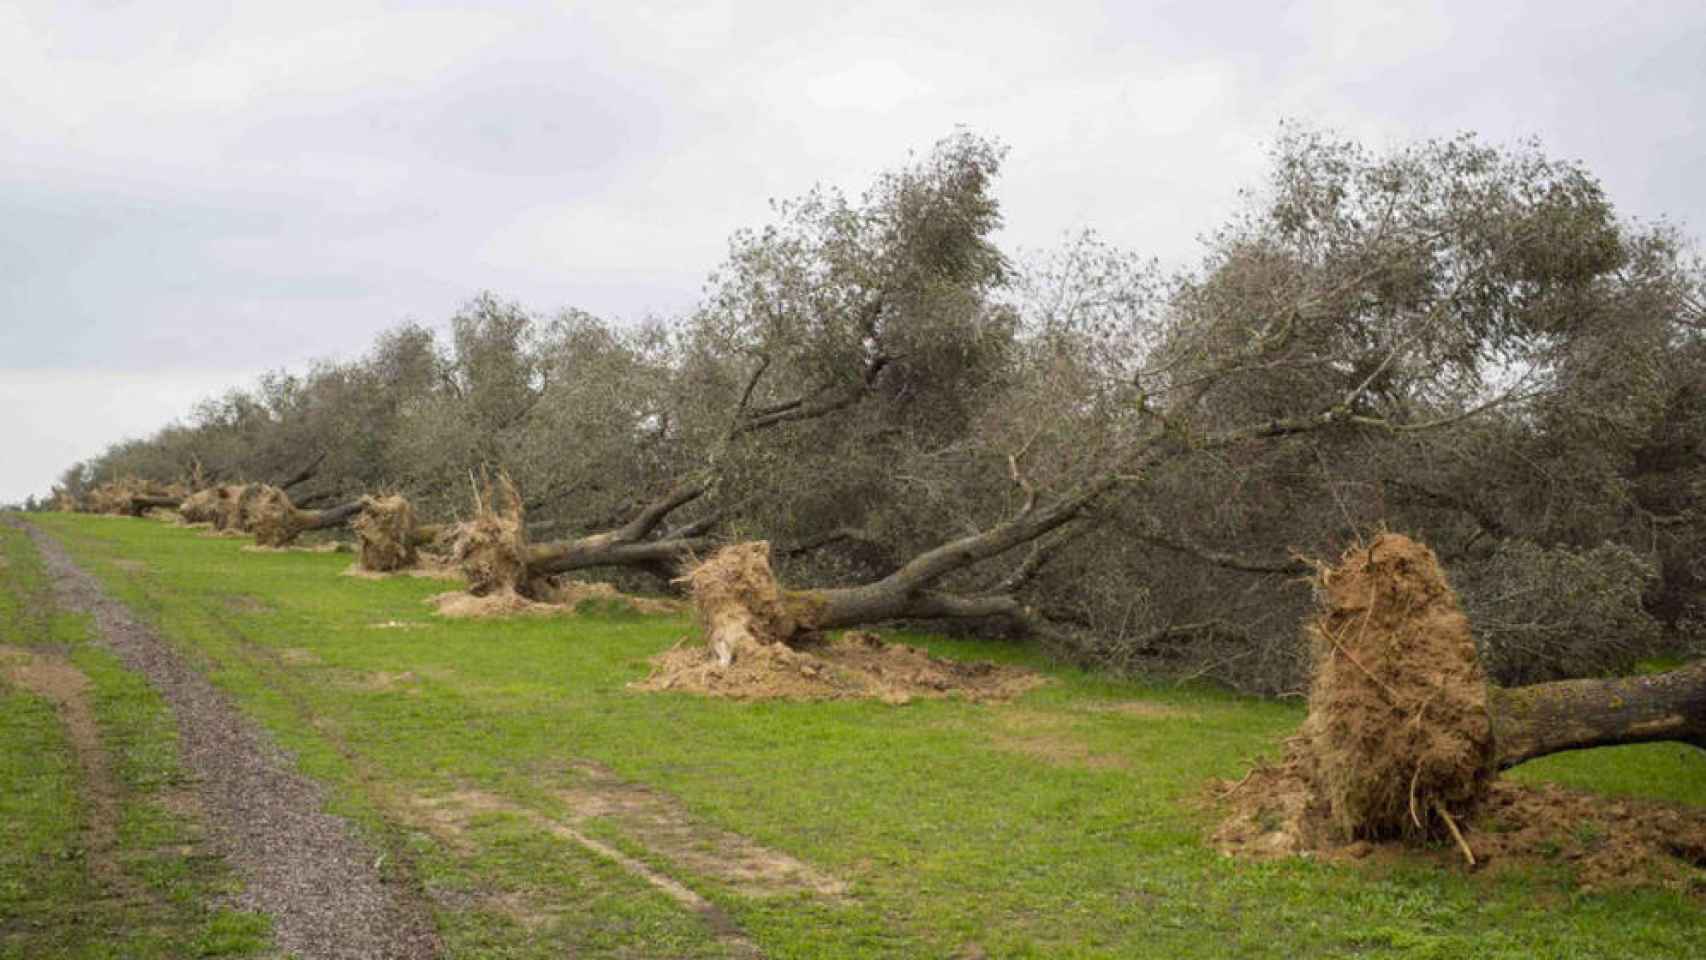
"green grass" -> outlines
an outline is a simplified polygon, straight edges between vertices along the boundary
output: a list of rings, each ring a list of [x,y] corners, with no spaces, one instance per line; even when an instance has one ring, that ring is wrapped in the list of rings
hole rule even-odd
[[[97,875],[88,847],[88,786],[63,722],[52,702],[0,679],[0,958],[172,958],[253,955],[268,945],[267,918],[222,907],[233,881],[221,861],[200,850],[201,825],[171,809],[168,797],[184,785],[176,748],[176,729],[168,708],[149,686],[106,651],[90,644],[88,619],[56,610],[33,546],[14,528],[0,525],[0,643],[36,655],[61,656],[88,679],[88,695],[115,790],[113,872]]]
[[[560,792],[579,782],[575,761],[593,761],[678,799],[696,819],[800,858],[851,884],[848,898],[755,898],[652,852],[613,820],[591,820],[583,829],[684,882],[724,910],[771,957],[1692,957],[1706,929],[1698,902],[1663,890],[1584,895],[1560,867],[1468,875],[1429,856],[1353,867],[1299,861],[1230,863],[1203,842],[1213,818],[1200,802],[1209,777],[1239,777],[1254,757],[1271,754],[1301,718],[1300,708],[1205,689],[1119,681],[1044,664],[1019,647],[913,637],[938,653],[1029,662],[1058,680],[1012,704],[741,703],[628,691],[649,657],[691,630],[686,620],[590,614],[575,618],[440,622],[421,601],[446,585],[404,578],[376,582],[340,577],[349,555],[240,553],[240,543],[146,522],[56,515],[41,519],[93,571],[258,718],[386,853],[388,868],[428,893],[451,957],[720,956],[724,951],[701,920],[603,859],[535,827],[515,810],[561,817]],[[1596,751],[1529,764],[1520,774],[1604,791],[1706,805],[1706,759],[1662,745]],[[455,842],[422,826],[419,801],[471,789],[499,797],[512,809],[475,817]],[[1136,701],[1159,707],[1142,713],[1107,708]],[[396,683],[370,683],[378,672],[406,675]]]

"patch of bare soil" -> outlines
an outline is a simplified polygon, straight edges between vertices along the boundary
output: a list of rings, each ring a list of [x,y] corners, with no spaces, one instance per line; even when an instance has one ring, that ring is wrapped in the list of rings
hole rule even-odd
[[[651,659],[652,674],[630,687],[651,692],[678,691],[743,700],[774,699],[804,700],[873,699],[892,704],[905,704],[916,698],[957,698],[981,702],[1006,701],[1048,683],[1048,678],[1020,667],[949,660],[905,644],[889,644],[873,633],[851,631],[831,639],[822,638],[794,647],[780,643],[748,644],[732,664],[724,665],[712,647],[682,643]]]
[[[665,615],[682,612],[683,606],[677,601],[623,594],[610,584],[561,579],[534,581],[535,600],[514,591],[501,589],[479,596],[464,591],[453,591],[434,595],[426,599],[442,617],[461,619],[518,616],[552,616],[575,615],[585,603],[626,609],[636,613]]]
[[[1583,890],[1660,886],[1703,896],[1706,886],[1706,809],[1582,793],[1551,784],[1531,785],[1495,780],[1473,817],[1458,826],[1478,866],[1528,866],[1545,863],[1569,865]],[[1413,847],[1336,839],[1310,822],[1308,785],[1295,767],[1282,763],[1259,767],[1241,782],[1219,784],[1217,798],[1231,811],[1213,835],[1214,844],[1228,856],[1266,859],[1303,853],[1334,861],[1360,860],[1375,852],[1416,852]],[[1430,854],[1444,864],[1464,865],[1465,859],[1454,845],[1441,845]]]
[[[103,744],[90,699],[89,678],[62,657],[0,645],[0,674],[10,683],[52,703],[66,732],[81,771],[81,795],[85,804],[84,847],[92,873],[106,884],[115,884],[123,878],[116,856],[117,827],[120,815],[120,791]]]
[[[332,675],[331,682],[340,688],[365,692],[387,692],[402,691],[415,695],[419,694],[418,685],[419,677],[414,671],[373,671],[339,670]]]
[[[1200,715],[1195,711],[1167,704],[1138,700],[1140,701],[1122,701],[1094,704],[1083,708],[1089,712],[1098,713],[1114,713],[1132,717],[1150,719],[1196,719]]]
[[[745,837],[715,828],[695,819],[674,797],[622,779],[601,765],[582,761],[575,766],[580,782],[560,795],[574,821],[600,816],[613,822],[623,833],[665,859],[684,867],[689,872],[722,880],[748,897],[767,897],[808,893],[826,897],[844,896],[846,884],[785,853],[761,845]]]
[[[722,909],[680,882],[573,826],[496,796],[477,790],[466,790],[416,802],[421,825],[450,844],[469,849],[464,836],[472,819],[497,812],[516,816],[553,835],[576,844],[612,862],[702,918],[731,956],[757,958],[763,954]],[[548,917],[554,905],[538,903],[527,895],[511,893],[500,895],[501,901],[488,903],[528,924]]]
[[[1007,707],[994,715],[996,730],[992,733],[991,742],[998,749],[1026,756],[1051,766],[1066,768],[1123,769],[1129,767],[1129,761],[1120,755],[1095,752],[1087,742],[1072,729],[1074,721],[1071,715]]]
[[[273,608],[257,597],[245,594],[232,594],[224,597],[222,601],[225,606],[233,612],[249,614],[268,612]]]
[[[114,566],[124,571],[133,573],[146,571],[149,565],[142,561],[126,559],[119,559],[112,562]]]
[[[283,648],[278,651],[277,656],[280,661],[288,665],[295,666],[316,665],[322,663],[321,657],[313,651],[305,648]]]

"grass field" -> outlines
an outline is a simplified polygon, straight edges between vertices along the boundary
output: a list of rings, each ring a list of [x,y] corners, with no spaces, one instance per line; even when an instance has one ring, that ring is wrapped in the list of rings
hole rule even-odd
[[[1204,842],[1215,816],[1203,803],[1209,778],[1239,776],[1298,723],[1302,708],[1199,688],[1117,681],[1043,663],[1017,647],[913,637],[939,654],[1030,663],[1057,681],[1010,704],[741,703],[629,691],[650,657],[692,630],[687,620],[615,615],[448,622],[421,602],[445,584],[406,578],[375,582],[342,577],[349,555],[241,552],[242,543],[146,521],[53,515],[33,518],[293,752],[302,770],[328,784],[334,810],[355,820],[394,870],[427,892],[450,957],[708,957],[741,955],[721,916],[769,957],[1684,957],[1697,955],[1706,930],[1700,900],[1666,891],[1581,893],[1564,862],[1466,873],[1444,851],[1345,867],[1304,861],[1231,863]],[[261,919],[210,910],[222,877],[215,863],[156,864],[160,834],[187,829],[151,805],[150,792],[172,782],[170,726],[134,679],[83,639],[81,622],[46,610],[26,539],[4,527],[4,645],[65,648],[101,691],[123,774],[126,804],[145,825],[127,857],[162,896],[148,902],[150,928],[201,951],[217,930],[235,930],[229,950],[249,949],[265,931]],[[76,857],[78,771],[43,700],[9,689],[0,703],[0,796],[6,852],[0,858],[1,955],[66,935],[92,881]],[[1528,764],[1520,776],[1622,794],[1706,805],[1706,761],[1699,752],[1658,745],[1595,751]],[[613,848],[715,905],[710,920],[574,838]]]

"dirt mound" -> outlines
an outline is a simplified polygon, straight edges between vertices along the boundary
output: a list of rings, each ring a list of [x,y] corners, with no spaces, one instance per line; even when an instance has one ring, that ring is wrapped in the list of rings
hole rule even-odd
[[[334,541],[306,544],[292,544],[281,546],[269,546],[258,544],[246,544],[239,549],[243,552],[256,553],[326,553],[349,552],[346,544]]]
[[[512,590],[497,590],[482,596],[456,590],[427,598],[441,616],[452,618],[484,618],[520,615],[551,616],[573,615],[588,610],[583,604],[590,604],[605,611],[616,610],[641,614],[674,614],[682,611],[683,605],[676,601],[623,594],[612,585],[559,578],[534,580],[529,597]]]
[[[920,649],[902,644],[889,644],[873,633],[849,632],[835,639],[819,639],[796,648],[778,642],[758,645],[743,651],[732,664],[724,664],[710,646],[681,644],[651,659],[652,674],[630,686],[641,691],[679,691],[744,700],[778,699],[799,700],[870,699],[901,705],[915,698],[959,698],[974,701],[999,701],[1011,699],[1048,682],[1047,678],[1022,668],[979,662],[961,662],[935,657]]]
[[[1431,549],[1399,534],[1382,534],[1366,546],[1349,550],[1337,566],[1322,569],[1318,586],[1321,610],[1307,628],[1313,651],[1314,671],[1307,718],[1300,733],[1297,756],[1332,830],[1348,841],[1447,835],[1451,820],[1469,815],[1481,800],[1494,774],[1494,751],[1485,680],[1467,622]]]
[[[1491,784],[1473,816],[1459,824],[1464,846],[1479,866],[1529,866],[1539,863],[1568,865],[1584,890],[1661,886],[1706,896],[1706,809],[1574,792],[1553,784],[1529,785],[1500,780]],[[1320,858],[1337,861],[1365,859],[1379,848],[1366,841],[1345,841],[1323,831],[1310,810],[1310,787],[1294,763],[1283,763],[1258,768],[1238,784],[1219,784],[1218,798],[1233,809],[1212,837],[1216,847],[1229,856],[1266,859],[1307,851]],[[1463,864],[1465,859],[1454,843],[1433,847],[1431,854],[1443,863]]]
[[[419,554],[415,565],[391,571],[375,571],[362,567],[359,562],[345,569],[341,575],[362,579],[381,580],[401,576],[452,581],[462,581],[463,577],[459,566],[449,559],[431,554]]]
[[[362,569],[377,572],[394,571],[414,566],[419,558],[414,538],[417,524],[415,513],[409,501],[399,494],[379,497],[367,496],[361,499],[361,513],[350,523],[359,543],[359,564]]]

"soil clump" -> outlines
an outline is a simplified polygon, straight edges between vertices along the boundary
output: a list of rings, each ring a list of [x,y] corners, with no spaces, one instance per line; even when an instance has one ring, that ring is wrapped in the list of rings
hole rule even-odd
[[[817,635],[794,646],[776,643],[757,646],[725,665],[711,647],[683,642],[652,659],[650,676],[631,685],[636,690],[687,692],[740,700],[782,699],[804,701],[848,699],[871,699],[898,705],[917,699],[959,698],[976,702],[1005,702],[1049,682],[1048,678],[1023,668],[984,662],[963,662],[936,657],[917,647],[885,641],[872,632],[850,631],[832,639]]]

